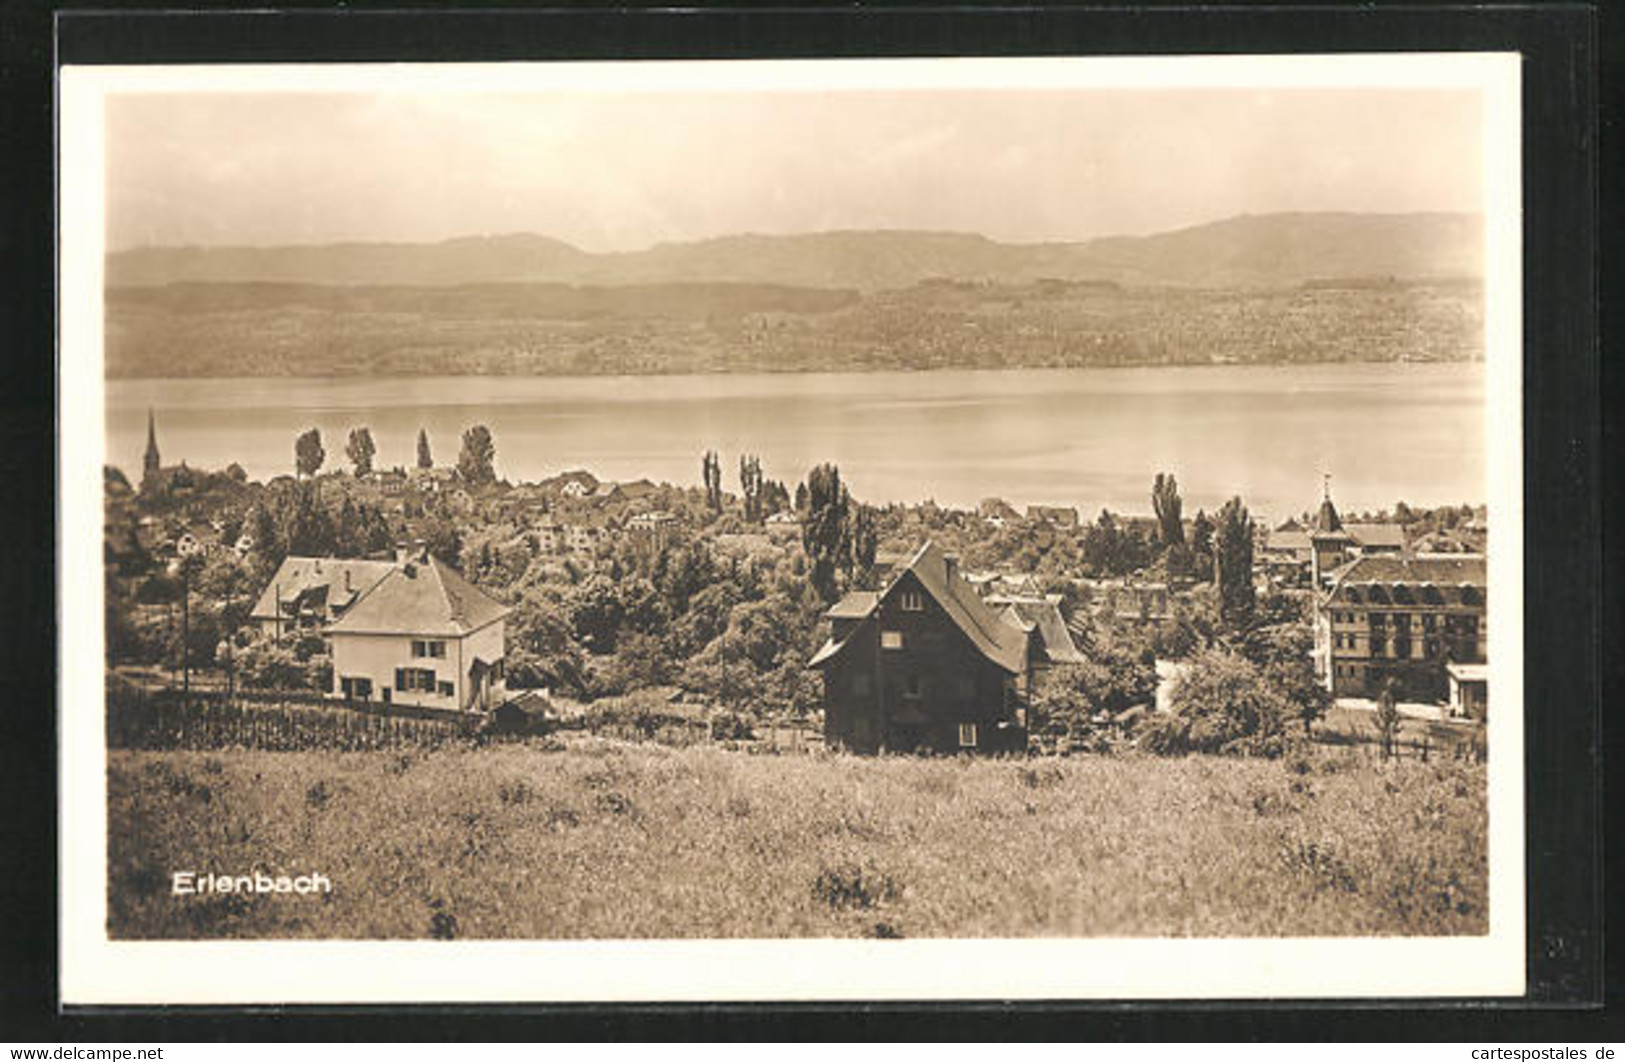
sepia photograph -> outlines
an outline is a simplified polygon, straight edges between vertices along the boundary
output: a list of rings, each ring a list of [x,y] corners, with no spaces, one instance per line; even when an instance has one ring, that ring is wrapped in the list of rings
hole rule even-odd
[[[1520,991],[1523,968],[1517,57],[1461,55],[64,69],[62,323],[64,984],[75,1001],[1479,995]]]

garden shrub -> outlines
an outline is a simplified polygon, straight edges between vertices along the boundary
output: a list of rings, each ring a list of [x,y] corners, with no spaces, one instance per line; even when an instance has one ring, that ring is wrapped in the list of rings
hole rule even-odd
[[[1172,712],[1152,718],[1146,726],[1140,743],[1149,751],[1163,756],[1196,752],[1279,757],[1297,745],[1287,725],[1298,716],[1292,704],[1257,667],[1243,657],[1220,650],[1211,650],[1198,656],[1174,681],[1170,696]]]

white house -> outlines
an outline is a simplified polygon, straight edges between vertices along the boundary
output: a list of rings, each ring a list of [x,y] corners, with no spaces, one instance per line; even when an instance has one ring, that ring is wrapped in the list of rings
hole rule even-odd
[[[669,511],[657,510],[632,516],[627,524],[629,532],[637,539],[657,549],[664,549],[668,545],[679,522],[677,517]]]
[[[399,558],[389,572],[328,628],[332,650],[335,697],[470,711],[490,711],[505,699],[505,617],[511,610],[488,596],[438,559],[417,551]]]

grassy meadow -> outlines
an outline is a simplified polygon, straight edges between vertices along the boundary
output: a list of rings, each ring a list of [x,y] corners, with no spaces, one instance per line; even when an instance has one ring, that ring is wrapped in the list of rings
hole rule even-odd
[[[1456,760],[1379,762],[1361,749],[1315,750],[1287,762],[1129,755],[1022,761],[750,755],[709,746],[680,749],[578,737],[424,752],[115,752],[109,755],[109,931],[114,938],[495,938],[1197,936],[1480,934],[1488,931],[1485,768]],[[172,871],[254,872],[326,875],[334,882],[330,895],[170,896]]]

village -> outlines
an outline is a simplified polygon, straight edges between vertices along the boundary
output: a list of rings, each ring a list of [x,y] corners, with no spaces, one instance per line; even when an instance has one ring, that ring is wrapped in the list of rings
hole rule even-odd
[[[140,483],[107,468],[105,546],[110,733],[137,745],[154,741],[151,705],[289,704],[305,708],[458,723],[460,732],[523,736],[577,725],[669,741],[676,735],[868,753],[1060,754],[1133,748],[1171,754],[1195,751],[1276,755],[1299,737],[1378,742],[1386,757],[1404,727],[1430,745],[1482,748],[1487,704],[1485,509],[1469,506],[1342,515],[1329,484],[1306,471],[1305,512],[1272,522],[1253,517],[1237,497],[1216,512],[1187,514],[1172,475],[1148,476],[1149,515],[1101,513],[1092,521],[1068,504],[1014,506],[990,496],[974,509],[858,502],[833,465],[818,465],[793,485],[766,477],[759,458],[738,454],[737,476],[725,476],[720,455],[696,452],[697,485],[603,481],[584,468],[512,485],[495,476],[496,441],[482,425],[466,430],[455,463],[440,463],[420,430],[414,468],[375,468],[369,429],[352,429],[340,460],[313,429],[293,442],[291,474],[253,483],[236,465],[215,472],[162,462],[158,413],[152,413]]]

